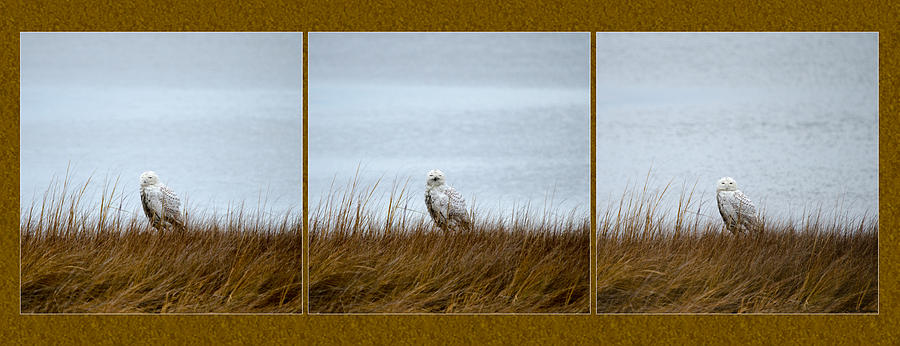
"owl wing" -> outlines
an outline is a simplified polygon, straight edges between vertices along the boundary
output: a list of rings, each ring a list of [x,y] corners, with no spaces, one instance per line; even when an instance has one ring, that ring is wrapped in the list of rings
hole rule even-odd
[[[449,216],[450,218],[459,222],[468,223],[468,218],[465,201],[461,194],[450,186],[445,190],[449,200]]]
[[[165,213],[166,219],[180,220],[180,200],[173,190],[164,185],[159,188],[162,194],[162,201],[165,209]]]
[[[751,229],[756,226],[758,222],[757,215],[757,211],[755,206],[751,200],[739,190],[735,192],[735,198],[739,206],[737,210],[738,211],[740,220],[743,226],[748,229]]]
[[[752,201],[746,195],[741,192],[743,191],[737,190],[734,194],[739,205],[739,210],[742,215],[756,215],[756,208]]]

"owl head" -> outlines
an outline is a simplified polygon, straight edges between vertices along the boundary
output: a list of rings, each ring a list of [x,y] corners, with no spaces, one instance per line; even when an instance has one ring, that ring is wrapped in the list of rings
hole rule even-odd
[[[736,191],[738,188],[736,182],[733,178],[729,177],[724,177],[717,181],[717,192],[724,191]]]
[[[443,172],[438,169],[434,169],[429,171],[427,175],[427,185],[432,186],[436,186],[441,185],[445,183],[445,177]]]
[[[146,171],[140,175],[140,179],[141,187],[144,187],[158,184],[159,183],[159,179],[156,173],[152,171]]]

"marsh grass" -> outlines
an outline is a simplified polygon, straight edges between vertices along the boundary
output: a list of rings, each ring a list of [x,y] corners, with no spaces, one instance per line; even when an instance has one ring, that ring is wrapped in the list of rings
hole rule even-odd
[[[820,211],[810,212],[800,220],[769,220],[762,214],[762,229],[754,233],[733,235],[725,230],[717,211],[714,217],[700,214],[700,204],[693,189],[683,189],[674,208],[667,209],[665,197],[671,184],[659,190],[650,190],[645,186],[624,193],[618,205],[611,205],[598,219],[597,256],[597,304],[599,313],[867,313],[878,312],[878,216],[849,217],[838,210],[827,215]]]
[[[420,193],[411,194],[406,184],[393,183],[388,194],[378,194],[378,182],[363,190],[354,179],[340,193],[333,187],[310,216],[309,304],[311,313],[587,313],[589,309],[589,220],[573,213],[559,218],[550,212],[534,213],[526,206],[509,216],[477,215],[472,206],[473,227],[467,230],[445,231],[436,228],[426,213],[408,209],[409,199],[422,197]]]
[[[98,203],[87,203],[90,180],[79,186],[71,186],[67,177],[60,183],[52,182],[41,202],[23,210],[20,226],[21,266],[21,313],[302,313],[301,219],[290,214],[278,219],[257,212],[231,211],[220,217],[185,214],[186,231],[158,231],[150,227],[140,209],[130,212],[123,210],[128,194],[123,193],[118,181],[105,183]]]

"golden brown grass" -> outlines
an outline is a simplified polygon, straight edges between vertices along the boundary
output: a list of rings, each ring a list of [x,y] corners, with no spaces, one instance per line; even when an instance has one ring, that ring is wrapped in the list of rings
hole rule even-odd
[[[323,201],[310,217],[310,285],[309,289],[310,311],[314,313],[553,313],[557,312],[584,313],[589,312],[589,220],[572,216],[557,218],[546,213],[538,219],[525,211],[506,218],[488,216],[477,218],[472,229],[446,232],[435,228],[427,216],[407,210],[408,194],[395,184],[385,206],[375,205],[377,184],[368,189],[359,190],[353,181],[339,198],[334,192]],[[383,215],[375,210],[387,210]]]
[[[721,219],[697,215],[698,206],[692,192],[683,191],[673,215],[663,205],[665,190],[649,193],[645,187],[641,192],[624,195],[618,207],[613,206],[599,218],[597,245],[597,304],[599,313],[823,313],[834,312],[857,313],[878,311],[878,226],[876,217],[828,217],[816,212],[797,222],[773,222],[765,219],[763,229],[753,234],[734,235],[724,230]]]
[[[187,217],[187,229],[183,232],[172,230],[161,232],[151,228],[140,211],[128,215],[117,211],[125,199],[116,189],[104,190],[99,205],[81,206],[90,181],[69,192],[66,181],[47,190],[41,206],[33,206],[24,211],[20,228],[21,260],[21,312],[29,313],[300,313],[302,309],[301,231],[299,218],[287,216],[280,220],[268,220],[264,217],[233,212],[220,219]]]

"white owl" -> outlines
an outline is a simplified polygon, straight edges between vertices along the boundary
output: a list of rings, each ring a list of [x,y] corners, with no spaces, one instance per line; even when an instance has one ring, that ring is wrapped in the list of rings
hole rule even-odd
[[[144,211],[152,226],[159,230],[171,226],[184,230],[184,227],[180,212],[180,201],[175,192],[160,182],[156,173],[152,171],[148,171],[141,174],[140,178],[141,188],[141,200]]]
[[[756,207],[752,202],[742,191],[738,190],[736,182],[732,177],[723,177],[717,183],[717,201],[719,210],[727,229],[734,234],[742,232],[755,230],[758,223]]]
[[[469,228],[471,224],[466,209],[465,201],[461,194],[453,188],[445,183],[445,177],[442,171],[436,169],[430,171],[427,176],[427,181],[425,193],[425,202],[430,215],[437,226],[446,230],[464,228]]]

